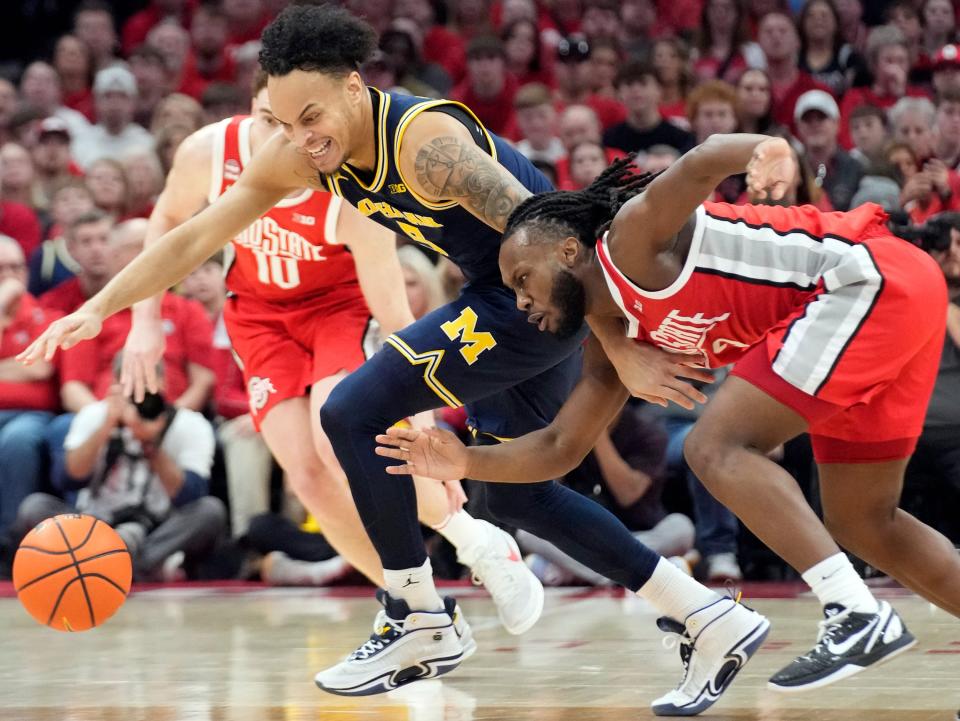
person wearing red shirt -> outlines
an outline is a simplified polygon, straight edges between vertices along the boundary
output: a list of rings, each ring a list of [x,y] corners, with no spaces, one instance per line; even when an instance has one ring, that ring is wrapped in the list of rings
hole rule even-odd
[[[88,121],[95,122],[92,88],[92,55],[90,49],[74,35],[67,34],[60,37],[56,43],[52,63],[60,79],[63,105],[82,114]]]
[[[25,256],[28,257],[40,245],[42,233],[40,224],[36,214],[30,207],[16,202],[0,199],[0,233],[11,237],[18,242]]]
[[[109,235],[113,226],[111,217],[99,210],[92,210],[82,214],[66,226],[65,232],[67,253],[74,260],[78,267],[76,275],[41,295],[39,301],[42,306],[63,314],[68,314],[74,311],[87,299],[104,287],[111,277],[108,260]]]
[[[0,543],[15,519],[20,503],[31,493],[38,490],[45,451],[43,443],[45,430],[59,404],[55,366],[45,361],[36,367],[25,367],[14,359],[58,314],[42,308],[26,290],[27,268],[24,255],[18,243],[9,237],[0,235],[0,459]]]
[[[614,99],[592,93],[590,89],[592,85],[590,55],[590,46],[586,39],[580,36],[561,39],[557,49],[557,62],[554,66],[554,74],[557,86],[555,96],[558,113],[562,111],[567,105],[582,104],[593,109],[605,130],[625,120],[627,116],[626,108]]]
[[[227,17],[219,7],[214,5],[204,4],[199,7],[194,14],[190,29],[191,51],[187,56],[181,74],[179,91],[199,100],[210,82],[235,82],[237,73],[237,67],[232,54],[225,51],[228,38],[228,26]]]
[[[841,117],[840,136],[841,145],[846,149],[853,147],[849,131],[850,115],[855,108],[864,105],[873,105],[884,110],[891,108],[902,96],[924,97],[929,94],[921,88],[910,86],[907,83],[910,67],[909,49],[901,31],[893,26],[882,26],[871,31],[867,45],[867,62],[874,80],[872,86],[851,88],[845,94],[840,106]]]
[[[480,36],[471,41],[467,50],[467,78],[451,92],[451,98],[468,106],[490,131],[512,140],[518,139],[513,99],[517,91],[517,80],[507,72],[503,47],[499,39],[493,36]]]
[[[424,61],[442,66],[455,84],[460,83],[466,75],[466,46],[463,38],[437,22],[434,6],[429,0],[396,0],[394,7],[394,18],[405,18],[413,20],[421,29],[425,29],[422,56]]]
[[[125,57],[145,41],[150,30],[161,22],[169,19],[184,27],[190,28],[191,14],[196,5],[196,0],[152,0],[147,7],[131,16],[123,26],[121,34],[121,46]]]
[[[794,110],[798,98],[807,91],[814,89],[829,91],[829,89],[816,82],[810,75],[798,69],[798,62],[800,43],[798,32],[791,18],[779,12],[773,12],[763,17],[759,24],[758,33],[758,41],[767,59],[768,71],[772,84],[774,119],[777,123],[793,130],[795,129]]]
[[[571,105],[564,110],[559,119],[558,128],[558,134],[564,149],[564,155],[557,160],[555,164],[557,183],[557,188],[566,190],[572,188],[569,155],[575,147],[585,142],[601,143],[602,135],[600,123],[593,109],[585,105]],[[624,157],[623,151],[615,148],[605,147],[605,153],[607,165],[618,158]]]
[[[228,46],[239,46],[249,42],[259,40],[263,30],[269,22],[262,0],[223,0],[222,9],[227,18],[229,27]]]

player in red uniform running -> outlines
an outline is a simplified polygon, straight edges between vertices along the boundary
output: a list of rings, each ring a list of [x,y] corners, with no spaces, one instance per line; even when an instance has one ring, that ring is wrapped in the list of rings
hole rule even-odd
[[[356,368],[379,346],[376,328],[371,326],[371,310],[385,336],[414,321],[407,303],[394,233],[364,218],[354,207],[327,193],[306,188],[284,199],[227,245],[226,282],[230,295],[224,308],[224,322],[247,383],[252,418],[287,477],[292,489],[316,519],[333,548],[378,586],[383,586],[382,568],[353,503],[345,477],[319,422],[319,409],[338,381]],[[235,183],[252,156],[279,128],[270,107],[265,74],[259,73],[254,84],[251,116],[238,116],[204,127],[182,142],[167,181],[150,219],[147,244],[191,218]],[[542,586],[523,564],[513,538],[501,530],[460,510],[465,497],[459,484],[446,486],[422,479],[416,484],[420,518],[457,546],[458,555],[491,592],[507,630],[516,631],[519,617],[529,626],[531,604],[542,606]],[[141,397],[145,386],[155,388],[154,368],[163,351],[162,323],[155,298],[135,305],[133,325],[125,347],[124,372],[129,392]]]
[[[815,647],[770,678],[773,689],[793,691],[826,685],[908,649],[915,641],[886,601],[877,603],[836,542],[952,614],[960,615],[960,558],[948,539],[897,508],[906,465],[918,438],[936,376],[945,330],[947,295],[943,276],[934,261],[917,248],[891,235],[880,207],[868,204],[847,213],[823,213],[811,207],[752,207],[703,202],[721,180],[746,168],[752,189],[780,200],[796,170],[787,142],[758,135],[713,136],[656,178],[634,176],[625,163],[616,163],[585,191],[534,196],[516,209],[507,225],[499,259],[503,280],[515,290],[518,305],[541,330],[564,334],[588,317],[623,317],[627,335],[677,354],[677,362],[713,368],[737,363],[687,438],[684,454],[699,478],[765,542],[796,569],[820,599],[825,615]],[[406,461],[391,472],[525,483],[561,475],[578,463],[627,398],[627,389],[652,401],[683,400],[678,388],[656,394],[651,371],[624,365],[595,340],[589,346],[580,383],[550,427],[501,446],[465,449],[451,435],[390,430],[377,453]],[[819,471],[826,528],[811,509],[793,478],[764,454],[805,431],[810,432]]]

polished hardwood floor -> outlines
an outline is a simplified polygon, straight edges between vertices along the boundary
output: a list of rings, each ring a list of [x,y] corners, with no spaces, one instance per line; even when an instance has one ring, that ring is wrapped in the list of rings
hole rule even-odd
[[[476,655],[444,679],[415,683],[387,695],[354,700],[326,695],[313,686],[312,674],[342,657],[368,635],[376,605],[367,592],[229,587],[145,590],[134,594],[111,621],[89,633],[63,634],[37,625],[11,596],[0,600],[3,651],[0,655],[0,721],[482,721],[615,721],[652,718],[648,703],[678,682],[682,670],[675,650],[665,648],[651,608],[633,596],[568,589],[549,590],[544,618],[524,637],[511,637],[500,628],[492,605],[482,591],[455,588],[481,647]],[[816,632],[817,604],[810,598],[749,598],[748,603],[770,617],[774,625],[766,644],[721,701],[702,717],[718,720],[807,721],[953,721],[960,705],[960,621],[914,597],[894,591],[892,600],[921,644],[896,660],[840,684],[806,694],[782,695],[765,689],[767,676],[810,646]]]

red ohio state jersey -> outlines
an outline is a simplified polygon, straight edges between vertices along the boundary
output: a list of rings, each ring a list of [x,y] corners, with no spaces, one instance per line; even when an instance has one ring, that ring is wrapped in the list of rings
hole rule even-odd
[[[824,213],[813,207],[741,206],[706,202],[695,211],[695,226],[688,256],[678,278],[667,288],[655,292],[639,288],[612,263],[605,237],[597,243],[597,252],[610,292],[628,320],[628,335],[669,351],[692,356],[700,366],[718,368],[734,362],[778,325],[795,323],[777,363],[797,362],[796,356],[809,356],[809,367],[828,367],[842,352],[872,308],[883,282],[869,249],[859,241],[889,234],[884,224],[886,215],[878,205],[866,204],[848,213]],[[831,293],[831,304],[807,303],[821,293]]]
[[[233,293],[271,301],[300,300],[341,286],[358,284],[354,262],[348,251],[337,243],[336,229],[341,199],[327,192],[305,189],[302,193],[282,200],[272,209],[234,238],[228,247],[225,261],[227,289]],[[218,124],[214,148],[211,185],[208,198],[211,203],[237,180],[251,156],[250,133],[253,117],[235,116]]]

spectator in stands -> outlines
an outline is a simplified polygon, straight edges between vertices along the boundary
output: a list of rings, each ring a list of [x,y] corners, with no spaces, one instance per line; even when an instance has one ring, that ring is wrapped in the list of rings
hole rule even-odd
[[[933,58],[932,83],[937,98],[948,92],[960,93],[960,46],[953,44],[949,44],[942,47]]]
[[[591,88],[592,92],[598,96],[616,99],[615,81],[616,75],[624,60],[618,41],[613,39],[599,38],[593,41],[591,48],[591,55],[590,59],[592,83]]]
[[[553,68],[556,82],[555,99],[560,109],[573,104],[587,105],[595,112],[603,128],[607,129],[623,121],[626,115],[625,107],[618,101],[592,92],[591,65],[589,61],[591,50],[589,43],[581,35],[560,39],[556,52],[556,63]]]
[[[656,144],[670,145],[684,152],[693,146],[693,136],[663,119],[659,111],[661,97],[660,86],[652,66],[631,60],[622,67],[616,79],[618,93],[627,110],[627,120],[604,131],[603,144],[608,147],[616,148],[626,153],[644,150]]]
[[[87,298],[91,297],[104,287],[111,277],[109,258],[109,237],[114,224],[110,217],[97,209],[82,214],[67,225],[65,232],[67,252],[77,265],[76,275],[40,296],[39,301],[42,306],[66,315],[77,309]],[[67,408],[76,404],[64,403]]]
[[[936,157],[943,161],[947,168],[956,171],[960,162],[960,93],[948,92],[939,97],[936,111],[934,151]]]
[[[187,0],[150,0],[148,6],[129,17],[123,26],[121,36],[123,53],[127,56],[144,43],[150,31],[156,26],[166,21],[171,21],[188,28],[191,24],[191,7],[192,3]],[[194,18],[199,8],[194,13]]]
[[[11,126],[11,121],[18,105],[18,95],[16,86],[6,78],[0,77],[0,142],[5,142],[12,139]]]
[[[37,368],[22,366],[14,357],[27,346],[57,314],[43,309],[26,290],[27,270],[24,256],[18,243],[7,236],[0,235],[0,459],[0,545],[6,540],[6,535],[24,498],[39,489],[44,468],[45,450],[43,443],[44,431],[58,406],[56,371],[52,363],[44,362]]]
[[[956,18],[955,9],[951,0],[925,0],[921,6],[921,13],[923,32],[921,43],[923,54],[932,59],[945,45],[956,42]]]
[[[620,28],[619,39],[626,54],[634,59],[645,60],[651,59],[652,51],[651,41],[663,35],[663,29],[659,27],[655,0],[620,0]]]
[[[412,21],[405,18],[398,18],[391,22],[387,30],[381,34],[379,46],[390,58],[400,75],[400,85],[417,95],[432,97],[448,96],[451,88],[451,81],[445,70],[439,65],[425,62],[422,57],[423,39],[423,31]]]
[[[404,276],[406,293],[414,319],[418,319],[442,305],[446,302],[438,269],[434,266],[423,252],[411,245],[406,245],[398,248],[398,256]]]
[[[686,98],[694,84],[694,77],[691,71],[689,46],[679,38],[670,37],[659,39],[653,43],[652,62],[661,91],[659,111],[664,118],[685,129],[689,128],[686,112]]]
[[[249,100],[248,93],[236,85],[227,83],[213,82],[208,85],[204,91],[200,102],[204,112],[205,124],[213,123],[224,118],[247,113],[249,109]]]
[[[702,83],[693,90],[687,100],[687,116],[697,144],[704,142],[712,134],[724,134],[736,132],[738,128],[738,101],[736,88],[721,80],[710,80]]]
[[[451,98],[464,103],[475,113],[489,130],[507,138],[516,139],[517,132],[513,101],[517,91],[517,80],[506,72],[503,44],[495,36],[480,36],[471,40],[467,48],[467,78],[451,92]]]
[[[226,297],[222,251],[191,273],[182,283],[183,296],[200,303],[204,308],[213,327],[212,344],[214,357],[216,384],[213,402],[218,421],[216,431],[223,449],[228,495],[230,502],[231,532],[234,538],[246,535],[252,517],[269,511],[269,492],[273,461],[269,450],[254,425],[250,413],[249,401],[243,375],[233,355],[223,320],[223,308]]]
[[[747,15],[743,4],[735,0],[706,0],[703,4],[697,36],[697,45],[699,56],[693,67],[696,77],[701,80],[720,79],[732,83],[749,67],[759,67],[763,61],[762,53],[757,45],[751,41]]]
[[[742,132],[781,135],[787,131],[774,122],[773,115],[772,85],[769,76],[765,70],[751,68],[742,73],[737,83],[737,91],[739,119],[739,126]]]
[[[849,127],[852,144],[850,155],[864,166],[874,165],[882,159],[884,148],[889,140],[886,112],[874,105],[866,104],[853,109],[849,118]]]
[[[466,72],[466,50],[464,38],[445,27],[446,6],[441,0],[397,0],[394,4],[394,17],[412,19],[425,33],[423,43],[423,59],[427,62],[442,66],[454,84],[461,82]]]
[[[47,238],[28,260],[29,274],[28,292],[37,297],[75,275],[80,268],[67,250],[65,232],[79,217],[94,210],[93,196],[81,179],[69,176],[52,185],[50,191],[50,205],[51,225],[46,234]]]
[[[94,72],[104,68],[115,62],[118,42],[116,29],[111,7],[105,0],[83,0],[76,11],[74,17],[73,34],[81,40],[91,51]]]
[[[943,211],[960,209],[960,177],[956,172],[949,170],[944,162],[934,156],[934,127],[937,110],[927,98],[903,98],[888,112],[895,140],[908,145],[914,154],[918,171],[906,179],[901,196],[901,201],[914,223],[920,224]]]
[[[162,99],[155,110],[149,126],[151,133],[157,135],[163,128],[173,125],[177,125],[189,128],[192,133],[205,124],[205,118],[203,108],[198,101],[189,96],[178,93],[173,93]]]
[[[222,8],[228,22],[228,47],[242,45],[248,42],[258,40],[263,30],[269,22],[262,0],[223,0]]]
[[[51,203],[53,186],[62,183],[65,179],[75,177],[80,171],[73,165],[70,150],[70,135],[68,125],[54,115],[43,120],[39,125],[36,143],[31,151],[41,201],[38,207],[45,208]]]
[[[94,117],[93,99],[91,87],[93,77],[92,56],[89,48],[74,35],[66,34],[57,39],[53,57],[53,65],[60,79],[62,95],[62,101],[65,106],[83,114],[86,119],[92,122]]]
[[[901,32],[906,46],[911,70],[909,78],[911,82],[922,82],[929,79],[929,58],[923,50],[922,43],[923,29],[918,11],[912,0],[896,0],[886,7],[884,14],[887,22]]]
[[[921,436],[906,472],[908,485],[919,476],[933,482],[937,504],[944,509],[953,521],[951,530],[954,543],[960,541],[960,524],[956,519],[956,510],[960,505],[960,401],[960,297],[960,216],[951,213],[941,217],[950,227],[950,244],[946,249],[928,251],[941,267],[947,282],[949,300],[947,330],[940,366]]]
[[[163,398],[161,369],[161,393],[136,405],[125,398],[116,382],[106,397],[87,406],[74,417],[64,442],[66,471],[73,486],[80,489],[74,505],[46,493],[30,494],[20,507],[16,525],[24,531],[55,514],[80,512],[96,516],[112,525],[129,548],[137,580],[176,580],[184,561],[196,561],[211,550],[226,528],[226,513],[221,501],[208,495],[214,448],[214,433],[208,421],[197,411],[169,406]],[[116,363],[115,377],[119,378],[120,362]]]
[[[840,19],[837,9],[832,0],[809,0],[803,6],[797,22],[800,39],[800,68],[828,89],[836,97],[841,97],[850,85],[859,60],[851,46],[844,42],[840,26]]]
[[[586,141],[576,145],[569,153],[569,165],[570,181],[569,186],[562,189],[569,190],[580,190],[593,182],[608,165],[602,144],[591,141]]]
[[[32,158],[29,152],[20,145],[11,142],[0,146],[0,195],[5,199],[39,210],[45,205],[37,180]]]
[[[772,12],[762,17],[758,29],[758,42],[763,51],[767,61],[767,71],[772,83],[773,111],[776,122],[786,127],[793,128],[794,109],[797,99],[805,92],[812,89],[824,89],[810,75],[799,68],[798,63],[800,44],[799,36],[791,18],[780,12]]]
[[[910,145],[921,166],[934,155],[934,130],[936,114],[936,108],[928,98],[911,98],[907,97],[900,100],[889,110],[888,114],[894,137],[897,141],[904,142]]]
[[[41,239],[41,226],[37,216],[30,206],[13,200],[8,200],[0,191],[0,234],[11,237],[19,244],[26,258],[39,246]],[[4,174],[2,156],[0,158],[0,179]]]
[[[908,85],[910,62],[909,50],[903,34],[898,28],[891,26],[881,26],[870,31],[867,48],[867,63],[874,81],[871,86],[850,88],[844,95],[841,105],[841,126],[840,137],[841,145],[846,148],[852,147],[849,132],[849,119],[853,109],[861,105],[870,104],[885,110],[889,109],[903,96],[926,96],[926,91]]]
[[[523,155],[532,160],[544,161],[553,165],[562,157],[566,155],[566,150],[557,134],[557,114],[552,102],[549,88],[536,82],[520,87],[514,99],[514,106],[520,139],[516,146]]]
[[[183,125],[174,124],[163,127],[155,133],[157,157],[160,161],[164,178],[172,167],[174,156],[180,144],[195,131],[191,128]]]
[[[137,48],[129,57],[129,68],[136,82],[137,91],[134,115],[134,121],[144,127],[149,125],[156,108],[164,98],[168,96],[172,88],[172,79],[165,59],[162,53],[154,47],[145,44]]]
[[[818,181],[828,196],[834,210],[845,211],[850,209],[852,199],[864,174],[863,166],[842,149],[838,145],[839,119],[839,108],[831,95],[825,91],[813,90],[807,92],[798,99],[795,110],[795,121],[799,139],[805,148],[807,159],[815,173]]]
[[[136,151],[153,151],[153,139],[145,129],[133,122],[137,93],[136,79],[126,67],[116,65],[98,71],[94,84],[95,103],[97,122],[88,132],[82,143],[74,149],[74,158],[82,168],[90,168],[94,162],[104,157],[117,158]]]
[[[112,217],[116,221],[122,219],[126,216],[129,205],[129,190],[125,173],[122,165],[116,160],[104,157],[92,164],[88,169],[86,177],[87,185],[93,196],[95,206]]]
[[[173,79],[173,85],[182,91],[181,84],[191,46],[190,36],[186,29],[174,21],[168,20],[157,25],[148,33],[146,46],[156,49],[164,58],[167,70]]]
[[[225,52],[228,35],[228,25],[226,16],[218,5],[206,2],[195,9],[190,27],[191,51],[188,55],[180,80],[180,91],[196,99],[201,98],[204,91],[211,82],[235,82],[237,69],[232,53]]]
[[[609,40],[617,38],[619,34],[619,10],[617,0],[584,0],[580,30],[586,37],[592,48],[598,40]]]
[[[127,217],[135,217],[148,218],[152,210],[157,198],[163,187],[165,178],[161,164],[155,152],[129,154],[122,161],[129,192]]]
[[[500,33],[503,46],[506,67],[517,81],[517,85],[521,87],[529,83],[540,83],[549,87],[553,85],[552,67],[547,64],[537,25],[533,20],[519,19],[504,26]]]
[[[21,78],[20,85],[20,94],[23,102],[37,112],[41,118],[55,116],[66,123],[73,141],[73,149],[75,153],[81,142],[85,142],[90,129],[90,124],[82,114],[63,105],[60,81],[55,69],[46,62],[36,61],[28,65]]]
[[[675,148],[665,145],[655,145],[638,158],[638,164],[642,171],[648,173],[657,173],[667,169],[671,165],[680,157],[680,153]]]
[[[863,20],[863,5],[861,0],[836,0],[835,4],[838,12],[841,33],[844,43],[848,45],[855,51],[862,54],[866,51],[868,30]]]
[[[562,190],[571,186],[569,155],[573,148],[584,142],[601,143],[602,139],[600,124],[595,112],[586,105],[571,105],[564,110],[560,116],[558,124],[558,134],[565,149],[566,155],[557,160],[555,167],[557,178],[556,186]],[[604,144],[607,163],[624,156],[623,151],[615,148],[608,147]]]

